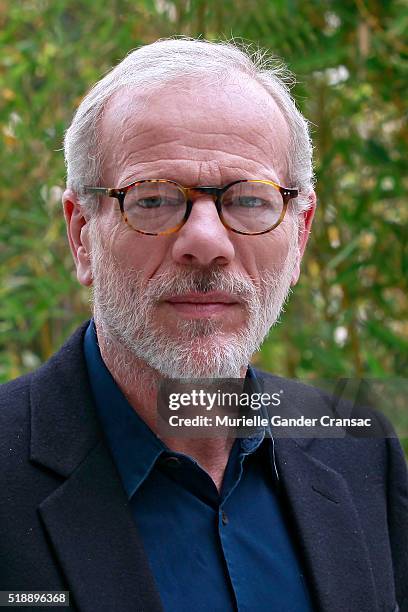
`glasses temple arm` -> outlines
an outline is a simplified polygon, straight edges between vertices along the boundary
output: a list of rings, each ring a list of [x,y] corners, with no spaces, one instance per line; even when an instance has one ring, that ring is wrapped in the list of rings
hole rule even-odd
[[[106,195],[111,196],[113,195],[112,191],[113,192],[117,190],[110,188],[98,187],[84,186],[84,191],[90,193],[100,193]]]

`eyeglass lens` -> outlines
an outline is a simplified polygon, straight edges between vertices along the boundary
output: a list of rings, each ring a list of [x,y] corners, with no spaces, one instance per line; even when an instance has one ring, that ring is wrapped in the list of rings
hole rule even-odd
[[[137,184],[127,191],[124,201],[124,211],[127,222],[135,229],[151,233],[158,233],[177,227],[182,221],[186,211],[186,199],[182,190],[172,183],[145,181]],[[271,185],[255,182],[239,182],[226,190],[222,197],[222,217],[228,226],[238,231],[250,233],[261,232],[272,227],[279,221],[283,206],[283,200],[279,191]]]

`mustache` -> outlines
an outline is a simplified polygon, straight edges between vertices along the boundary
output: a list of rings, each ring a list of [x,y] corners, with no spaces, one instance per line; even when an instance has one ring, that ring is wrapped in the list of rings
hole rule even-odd
[[[249,278],[238,272],[224,271],[218,267],[200,270],[196,268],[185,271],[171,272],[164,272],[147,281],[145,288],[145,297],[151,300],[159,301],[168,296],[176,296],[188,293],[198,292],[204,294],[213,291],[221,291],[232,295],[247,303],[253,300],[258,294],[255,284]]]

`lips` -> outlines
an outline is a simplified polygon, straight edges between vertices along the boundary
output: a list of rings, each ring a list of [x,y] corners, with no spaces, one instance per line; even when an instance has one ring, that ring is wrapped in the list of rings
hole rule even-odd
[[[199,292],[167,297],[164,301],[174,310],[180,315],[190,318],[206,318],[218,315],[224,315],[235,306],[239,305],[240,301],[236,297],[224,292],[219,292],[197,293]]]
[[[173,304],[191,303],[189,304],[236,304],[240,302],[236,297],[224,292],[213,292],[201,293],[195,292],[197,293],[191,293],[168,297],[163,300]]]

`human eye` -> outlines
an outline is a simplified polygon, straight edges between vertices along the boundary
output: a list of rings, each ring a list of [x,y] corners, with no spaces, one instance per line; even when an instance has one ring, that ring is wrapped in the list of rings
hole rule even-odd
[[[134,200],[134,205],[136,205],[139,207],[149,209],[156,208],[160,207],[163,203],[163,198],[159,196],[152,196],[148,197],[140,198],[135,201]]]
[[[242,196],[235,198],[233,204],[236,206],[247,208],[257,208],[268,205],[268,203],[265,199],[255,196]]]

